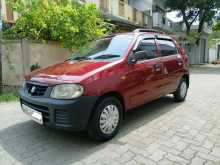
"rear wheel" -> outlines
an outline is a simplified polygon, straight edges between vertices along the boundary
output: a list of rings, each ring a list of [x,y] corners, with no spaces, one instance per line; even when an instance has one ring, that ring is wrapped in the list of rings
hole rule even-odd
[[[91,137],[97,141],[106,141],[112,139],[118,132],[122,119],[122,111],[123,109],[121,104],[119,100],[113,97],[107,97],[100,102],[96,108],[91,119],[89,123],[88,129],[88,133]]]
[[[176,102],[181,102],[185,100],[188,90],[188,85],[186,79],[183,78],[180,82],[180,83],[177,90],[174,92],[174,98]]]

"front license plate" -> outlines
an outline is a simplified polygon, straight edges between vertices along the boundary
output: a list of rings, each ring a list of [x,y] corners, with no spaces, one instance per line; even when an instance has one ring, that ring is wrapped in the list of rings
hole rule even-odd
[[[25,113],[29,116],[36,122],[40,124],[43,124],[43,118],[42,113],[35,110],[23,104],[22,105],[22,109],[24,113]]]

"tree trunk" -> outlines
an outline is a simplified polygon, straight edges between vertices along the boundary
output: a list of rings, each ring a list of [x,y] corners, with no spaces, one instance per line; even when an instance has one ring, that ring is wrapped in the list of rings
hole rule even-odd
[[[181,12],[183,16],[183,20],[186,26],[186,35],[188,36],[190,32],[191,28],[191,26],[188,21],[186,14],[186,10],[181,10]]]
[[[186,35],[188,36],[189,35],[191,30],[191,26],[186,26]]]
[[[205,21],[205,18],[203,17],[200,22],[199,24],[198,33],[201,33],[202,32]]]
[[[197,31],[200,35],[202,33],[205,21],[205,13],[201,14],[201,16],[202,16],[199,24],[198,31]],[[200,37],[199,37],[196,42],[197,45],[199,45]]]

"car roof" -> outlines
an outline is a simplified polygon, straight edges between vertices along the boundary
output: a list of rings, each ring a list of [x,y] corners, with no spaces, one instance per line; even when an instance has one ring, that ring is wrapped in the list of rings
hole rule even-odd
[[[114,37],[120,35],[132,35],[136,37],[145,36],[143,35],[148,35],[150,39],[151,38],[163,39],[172,40],[173,40],[173,37],[170,36],[163,32],[163,33],[159,31],[153,30],[151,32],[151,28],[148,32],[142,32],[141,30],[141,32],[134,30],[136,31],[124,33],[120,33],[112,34],[101,38],[105,38]]]

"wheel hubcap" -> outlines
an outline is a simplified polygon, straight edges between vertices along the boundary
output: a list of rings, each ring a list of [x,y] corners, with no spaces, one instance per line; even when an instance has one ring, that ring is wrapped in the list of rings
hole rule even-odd
[[[109,134],[113,133],[117,126],[118,126],[119,118],[119,112],[118,108],[114,105],[109,105],[105,107],[101,114],[100,119],[100,127],[101,131],[105,134]]]
[[[180,94],[182,98],[184,98],[187,92],[187,86],[186,82],[182,82],[182,83],[180,87]]]

